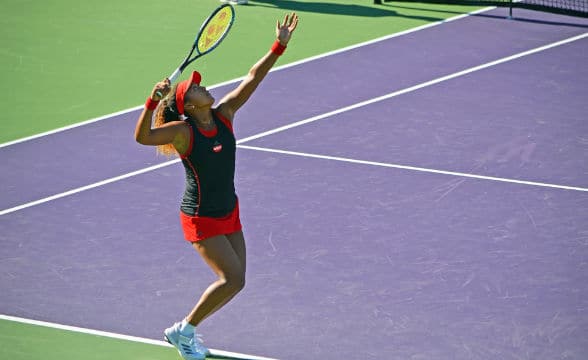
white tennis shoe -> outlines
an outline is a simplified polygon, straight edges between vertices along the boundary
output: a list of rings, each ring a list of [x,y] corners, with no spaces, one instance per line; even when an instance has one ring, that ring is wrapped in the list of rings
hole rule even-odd
[[[164,339],[177,349],[183,359],[190,360],[205,360],[207,355],[211,355],[209,349],[204,346],[200,337],[195,333],[188,335],[183,334],[180,330],[181,323],[179,322],[164,330]]]

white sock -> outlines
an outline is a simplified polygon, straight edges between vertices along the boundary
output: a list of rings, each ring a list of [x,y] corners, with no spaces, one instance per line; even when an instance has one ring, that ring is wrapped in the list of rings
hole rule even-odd
[[[180,327],[180,332],[184,335],[186,335],[190,336],[194,334],[195,327],[191,324],[185,319],[181,322]]]

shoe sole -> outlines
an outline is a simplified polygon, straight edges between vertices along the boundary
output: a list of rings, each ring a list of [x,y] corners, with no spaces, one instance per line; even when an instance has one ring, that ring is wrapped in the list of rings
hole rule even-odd
[[[168,343],[174,347],[179,354],[181,358],[182,357],[183,358],[182,354],[178,348],[177,348],[175,344],[172,343],[165,333],[164,334],[163,339]]]
[[[164,334],[164,338],[163,336],[164,341],[165,341],[176,348],[176,349],[180,355],[180,356],[182,355],[180,351],[175,347],[177,346],[173,344],[169,339],[165,333]],[[205,355],[205,357],[209,357],[211,355],[209,350],[208,354]]]

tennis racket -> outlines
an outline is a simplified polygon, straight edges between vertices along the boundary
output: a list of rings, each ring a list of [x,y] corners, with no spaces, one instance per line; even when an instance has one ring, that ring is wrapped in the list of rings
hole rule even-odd
[[[212,13],[203,23],[188,54],[181,64],[168,78],[172,84],[177,79],[185,68],[200,57],[209,53],[217,47],[227,35],[233,23],[235,16],[234,8],[229,4],[223,4],[212,12]]]

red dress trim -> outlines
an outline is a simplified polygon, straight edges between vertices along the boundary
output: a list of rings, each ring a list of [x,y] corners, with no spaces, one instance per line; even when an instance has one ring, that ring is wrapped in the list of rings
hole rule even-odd
[[[180,217],[185,239],[189,242],[194,242],[201,241],[208,238],[219,235],[227,235],[242,230],[242,226],[240,220],[239,205],[238,200],[234,209],[228,215],[219,218],[195,216],[190,216],[180,211]]]

